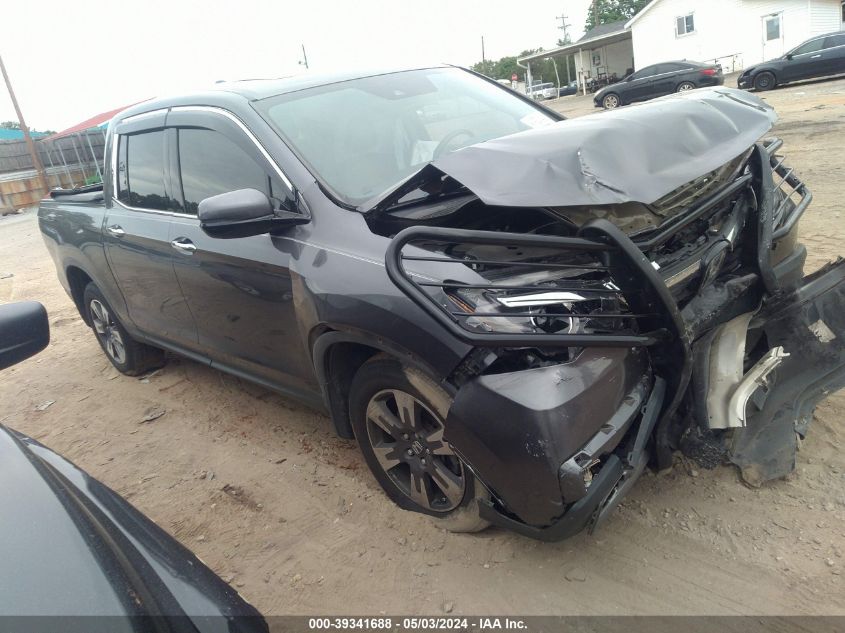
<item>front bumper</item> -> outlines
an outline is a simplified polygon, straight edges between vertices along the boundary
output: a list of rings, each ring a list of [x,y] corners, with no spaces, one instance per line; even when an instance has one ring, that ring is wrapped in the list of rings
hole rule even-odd
[[[746,75],[744,74],[738,78],[737,82],[737,86],[741,89],[751,89],[753,86],[753,79],[750,73]]]
[[[607,457],[637,426],[641,409],[651,390],[649,359],[644,349],[586,349],[570,363],[513,372],[477,376],[462,386],[456,394],[447,419],[448,441],[493,492],[507,512],[527,525],[546,526],[554,522],[587,493],[584,476],[596,460]]]
[[[658,377],[645,404],[637,413],[640,417],[637,425],[626,433],[609,434],[606,424],[584,448],[562,465],[559,474],[561,488],[565,498],[568,492],[577,499],[566,508],[565,513],[554,519],[548,526],[536,527],[517,520],[499,510],[489,501],[481,502],[480,515],[493,524],[542,541],[558,541],[572,536],[586,528],[592,531],[608,517],[645,469],[649,459],[646,446],[653,431],[664,403],[666,384]],[[598,460],[597,453],[589,452],[594,448],[603,451],[614,442],[618,444],[622,439],[621,434],[629,438],[630,450],[621,454],[617,451],[606,455],[597,471],[585,487],[583,477],[585,460]]]

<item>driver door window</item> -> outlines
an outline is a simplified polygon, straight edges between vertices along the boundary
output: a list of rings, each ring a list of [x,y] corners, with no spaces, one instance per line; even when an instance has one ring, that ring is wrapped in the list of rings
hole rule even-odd
[[[644,79],[654,76],[657,72],[659,65],[654,65],[642,69],[638,71],[632,75],[632,81]]]
[[[248,154],[229,138],[214,130],[199,128],[182,128],[178,130],[179,165],[185,213],[196,214],[199,202],[206,198],[239,189],[251,188],[264,192],[279,209],[289,195],[287,188],[276,178],[270,175]]]
[[[792,54],[795,56],[802,55],[809,53],[819,52],[822,48],[823,42],[823,38],[818,38],[820,39],[813,40],[802,45],[795,49]]]

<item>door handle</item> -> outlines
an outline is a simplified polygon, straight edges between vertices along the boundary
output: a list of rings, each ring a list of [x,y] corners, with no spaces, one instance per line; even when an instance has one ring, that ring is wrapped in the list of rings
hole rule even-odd
[[[125,236],[125,231],[118,225],[112,225],[106,228],[108,233],[115,237],[119,238]]]
[[[188,238],[181,237],[175,239],[171,242],[171,246],[175,249],[182,253],[190,255],[198,249]]]

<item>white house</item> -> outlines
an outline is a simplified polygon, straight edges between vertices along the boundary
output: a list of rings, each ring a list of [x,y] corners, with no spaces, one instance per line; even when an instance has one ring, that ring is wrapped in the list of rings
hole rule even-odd
[[[675,59],[685,59],[697,61],[717,61],[728,73],[780,55],[812,36],[844,29],[845,8],[841,0],[652,0],[643,10],[626,23],[632,34],[634,61],[637,69],[659,62]]]

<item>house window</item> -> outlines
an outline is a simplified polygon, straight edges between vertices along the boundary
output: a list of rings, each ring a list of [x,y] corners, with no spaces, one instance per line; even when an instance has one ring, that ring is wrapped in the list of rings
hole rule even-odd
[[[781,38],[781,14],[776,14],[778,15],[770,16],[765,18],[765,29],[766,41],[776,40]]]
[[[689,34],[695,32],[694,19],[694,14],[691,13],[685,16],[676,17],[676,36],[680,36]]]

